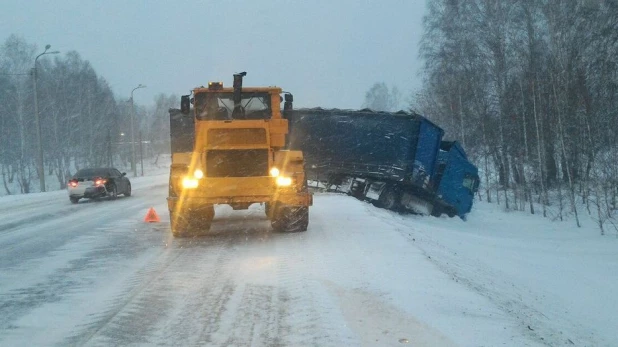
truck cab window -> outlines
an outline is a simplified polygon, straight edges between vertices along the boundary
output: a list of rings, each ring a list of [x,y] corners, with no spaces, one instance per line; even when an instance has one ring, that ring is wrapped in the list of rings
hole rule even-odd
[[[476,180],[474,177],[466,175],[463,180],[463,181],[462,185],[466,188],[472,193],[475,191],[476,181]]]
[[[210,92],[197,94],[195,98],[196,117],[200,120],[220,120],[243,119],[267,119],[271,118],[270,94],[266,93],[242,93],[241,104],[242,112],[233,112],[234,108],[233,93],[216,93]]]

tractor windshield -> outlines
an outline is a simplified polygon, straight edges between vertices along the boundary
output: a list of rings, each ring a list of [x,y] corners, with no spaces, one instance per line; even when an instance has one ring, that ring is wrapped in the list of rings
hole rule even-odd
[[[207,93],[200,93],[195,96],[195,101],[196,117],[200,120],[220,120],[243,119],[269,119],[271,116],[270,95],[267,93],[242,93],[240,110],[234,111],[233,93],[217,93],[209,92]]]

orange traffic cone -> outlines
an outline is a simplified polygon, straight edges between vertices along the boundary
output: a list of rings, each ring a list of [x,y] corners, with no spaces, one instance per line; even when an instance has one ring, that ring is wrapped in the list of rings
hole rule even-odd
[[[154,208],[151,207],[148,211],[144,219],[144,222],[149,223],[155,222],[156,223],[160,222],[160,218],[159,216],[154,209]]]

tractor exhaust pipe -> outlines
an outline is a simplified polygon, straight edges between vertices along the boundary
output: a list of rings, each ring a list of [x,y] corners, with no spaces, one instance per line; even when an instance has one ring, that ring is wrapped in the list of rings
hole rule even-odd
[[[234,103],[233,118],[235,119],[244,118],[244,111],[241,103],[242,97],[241,92],[242,94],[242,85],[243,77],[247,75],[246,71],[232,75],[234,76],[233,85],[234,92],[233,99]]]

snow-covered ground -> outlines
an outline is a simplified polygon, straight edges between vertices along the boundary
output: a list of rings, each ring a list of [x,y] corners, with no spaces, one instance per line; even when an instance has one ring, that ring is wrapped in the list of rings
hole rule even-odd
[[[594,226],[577,230],[567,223],[556,223],[523,213],[505,213],[493,204],[477,203],[466,223],[458,219],[406,216],[379,209],[341,194],[316,194],[307,233],[273,234],[259,204],[246,211],[234,211],[225,206],[217,207],[212,236],[173,240],[169,231],[169,219],[166,212],[167,174],[155,176],[133,179],[134,197],[70,205],[65,191],[0,198],[0,345],[90,345],[339,346],[451,346],[529,346],[546,345],[607,346],[618,345],[618,302],[615,298],[618,280],[618,238],[599,236]],[[141,220],[151,206],[161,215],[162,223],[146,224]]]
[[[601,237],[593,219],[583,218],[585,228],[576,228],[573,221],[552,222],[538,215],[534,216],[524,212],[503,212],[497,205],[477,202],[466,223],[457,219],[403,216],[387,211],[375,209],[370,213],[397,227],[421,249],[434,264],[453,279],[487,298],[507,314],[515,317],[535,335],[550,345],[609,346],[618,346],[618,240],[614,234]]]

